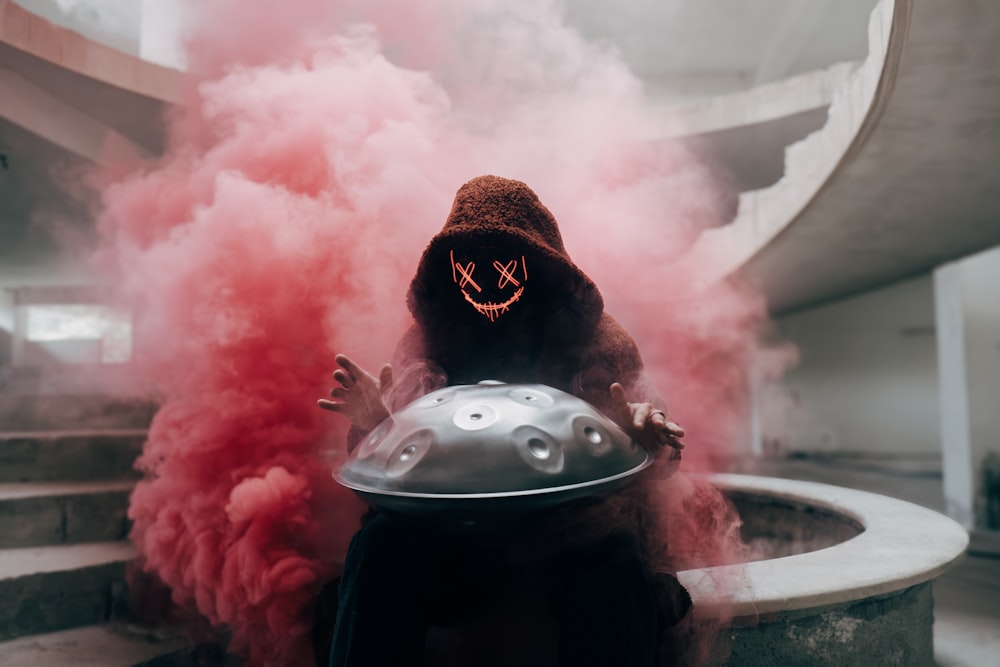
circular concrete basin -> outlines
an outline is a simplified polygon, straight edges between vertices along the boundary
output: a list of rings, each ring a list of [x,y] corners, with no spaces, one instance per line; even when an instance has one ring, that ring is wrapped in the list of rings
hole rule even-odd
[[[931,582],[963,556],[968,544],[968,534],[959,524],[941,514],[907,502],[880,495],[816,483],[740,475],[716,475],[711,481],[734,501],[744,520],[744,538],[762,558],[743,564],[682,571],[678,577],[692,595],[698,620],[723,623],[711,664],[742,665],[806,664],[811,665],[934,665]]]

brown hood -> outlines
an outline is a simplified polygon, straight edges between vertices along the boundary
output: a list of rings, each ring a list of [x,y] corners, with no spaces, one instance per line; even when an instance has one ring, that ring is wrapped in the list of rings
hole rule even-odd
[[[447,267],[449,252],[456,247],[488,247],[498,245],[517,245],[530,249],[534,266],[540,266],[547,281],[532,288],[545,290],[539,297],[553,305],[571,306],[577,315],[575,325],[592,329],[603,310],[603,301],[596,286],[572,261],[567,253],[555,218],[526,184],[519,181],[487,175],[471,179],[458,190],[450,213],[441,232],[432,238],[424,252],[407,296],[408,306],[418,324],[424,327],[435,324],[428,319],[448,315],[447,308],[442,312],[440,305],[449,299],[440,297],[454,293],[454,286],[442,278],[441,267]]]
[[[553,215],[525,183],[493,176],[480,176],[461,186],[442,231],[431,239],[421,259],[407,295],[408,306],[416,321],[411,356],[429,359],[439,366],[453,384],[490,379],[512,382],[543,382],[560,388],[569,386],[571,376],[579,371],[580,358],[592,338],[603,313],[603,301],[597,287],[569,258]],[[523,297],[494,322],[469,306],[455,280],[449,253],[490,249],[511,250],[528,268]]]

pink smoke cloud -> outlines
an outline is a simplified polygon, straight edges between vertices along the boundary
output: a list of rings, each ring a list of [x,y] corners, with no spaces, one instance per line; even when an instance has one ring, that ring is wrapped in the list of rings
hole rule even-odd
[[[139,466],[148,473],[132,497],[133,534],[147,568],[172,588],[174,599],[233,632],[233,648],[260,665],[309,664],[312,602],[321,586],[337,573],[364,506],[332,481],[330,471],[344,457],[343,424],[314,405],[327,390],[334,352],[345,352],[372,369],[386,360],[409,321],[403,296],[423,246],[442,225],[457,187],[473,176],[490,173],[526,181],[555,214],[572,257],[600,286],[610,310],[636,337],[656,384],[689,434],[684,466],[697,471],[718,466],[743,419],[748,361],[763,314],[762,301],[746,290],[722,284],[709,294],[692,291],[693,277],[672,273],[670,263],[702,228],[722,223],[724,197],[709,172],[680,144],[642,142],[642,87],[612,51],[589,44],[561,21],[555,3],[441,0],[427,3],[286,1],[253,3],[220,0],[198,8],[188,56],[196,71],[187,106],[171,118],[168,153],[153,164],[105,173],[98,259],[135,315],[136,365],[162,401]],[[677,520],[670,547],[677,568],[733,559],[732,525],[705,530],[718,516],[705,486],[663,486],[663,504]]]

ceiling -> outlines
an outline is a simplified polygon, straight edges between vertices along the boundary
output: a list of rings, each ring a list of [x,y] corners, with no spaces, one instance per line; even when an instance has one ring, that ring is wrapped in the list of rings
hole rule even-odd
[[[998,201],[990,178],[1000,168],[997,122],[1000,85],[993,63],[1000,62],[997,4],[989,0],[958,0],[945,6],[929,0],[914,0],[912,32],[893,96],[879,124],[864,146],[783,233],[750,260],[745,273],[762,285],[776,311],[793,310],[924,271],[939,263],[1000,241]],[[567,19],[590,38],[612,42],[651,89],[674,100],[742,89],[840,61],[862,59],[867,48],[865,25],[874,0],[755,0],[751,3],[734,0],[570,0]],[[0,284],[22,279],[56,248],[58,234],[87,232],[87,208],[65,192],[89,157],[44,131],[34,132],[3,113],[0,108]],[[169,104],[110,81],[100,81],[0,41],[0,76],[10,75],[69,112],[154,154],[163,149],[162,116]],[[734,192],[767,187],[784,174],[784,149],[825,122],[825,108],[781,119],[709,133],[695,138],[697,149],[725,175]],[[61,1],[76,8],[63,21],[100,38],[94,26],[111,27],[115,21],[86,9],[98,0]],[[114,1],[101,6],[123,5],[129,29],[135,29],[135,2]],[[55,0],[19,0],[19,5],[51,5],[61,4]],[[120,48],[134,49],[136,44],[125,39]]]
[[[569,0],[566,19],[590,39],[610,41],[653,90],[675,97],[693,96],[734,89],[863,54],[865,17],[874,0],[816,0],[810,4],[792,0],[755,0],[754,4],[724,0],[624,0],[612,4],[598,0]],[[161,119],[168,104],[125,87],[96,79],[0,40],[0,86],[13,82],[48,108],[52,118],[19,117],[0,111],[0,179],[0,283],[13,274],[20,276],[56,250],[52,229],[86,231],[89,216],[78,200],[73,178],[92,156],[56,132],[38,128],[72,125],[67,134],[82,136],[93,144],[109,133],[123,137],[142,150],[154,154],[162,150],[164,140]],[[117,50],[132,54],[139,53],[144,3],[133,0],[16,0],[1,0],[6,18],[40,17]],[[733,188],[755,187],[781,177],[784,146],[817,121],[762,124],[758,130],[712,132],[698,139],[697,146],[704,158],[712,162]],[[807,40],[798,34],[805,29],[812,33]]]
[[[862,60],[868,53],[867,21],[876,0],[618,0],[568,0],[567,19],[589,38],[605,40],[618,48],[627,62],[653,92],[665,97],[695,97],[730,92],[828,66],[840,62]]]
[[[682,97],[729,92],[823,67],[833,63],[862,59],[867,53],[867,20],[876,0],[636,0],[563,0],[567,22],[589,38],[611,44],[654,91],[666,96]],[[184,0],[15,0],[18,4],[53,23],[73,30],[89,38],[135,56],[150,51],[143,42],[161,38],[155,34],[179,30],[180,21],[167,21],[171,4],[175,15],[183,14]]]

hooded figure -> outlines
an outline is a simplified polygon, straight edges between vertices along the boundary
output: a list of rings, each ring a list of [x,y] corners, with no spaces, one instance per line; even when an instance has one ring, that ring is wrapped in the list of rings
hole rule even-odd
[[[681,429],[668,420],[662,400],[645,378],[641,357],[630,335],[606,312],[597,286],[570,260],[554,217],[525,183],[484,175],[461,186],[442,231],[428,242],[406,297],[414,322],[377,380],[341,354],[333,377],[340,383],[320,405],[350,417],[349,449],[387,415],[423,394],[446,385],[474,384],[483,380],[545,384],[577,396],[600,409],[658,457],[647,476],[599,504],[555,513],[524,533],[495,539],[429,535],[375,514],[353,538],[341,583],[330,665],[423,664],[427,627],[448,624],[467,612],[489,613],[530,589],[559,638],[555,651],[560,665],[653,665],[659,637],[688,611],[690,599],[671,574],[655,570],[666,544],[649,538],[657,533],[645,499],[649,479],[671,473],[679,459]]]
[[[603,300],[595,284],[569,259],[554,217],[524,183],[485,175],[461,186],[443,230],[427,245],[406,299],[416,322],[404,339],[397,363],[426,359],[437,365],[451,384],[469,384],[485,379],[501,379],[508,382],[540,382],[579,396],[600,408],[608,407],[608,386],[614,381],[632,386],[641,372],[641,359],[630,337],[603,310]]]

